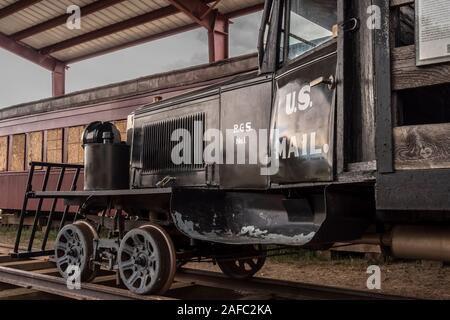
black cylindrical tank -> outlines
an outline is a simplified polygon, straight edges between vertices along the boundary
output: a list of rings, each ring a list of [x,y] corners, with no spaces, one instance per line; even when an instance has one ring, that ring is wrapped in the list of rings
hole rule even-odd
[[[130,147],[125,143],[121,142],[120,132],[114,125],[108,122],[92,122],[85,130],[83,134],[84,162],[84,190],[88,191],[101,190],[121,190],[129,188],[129,175]]]

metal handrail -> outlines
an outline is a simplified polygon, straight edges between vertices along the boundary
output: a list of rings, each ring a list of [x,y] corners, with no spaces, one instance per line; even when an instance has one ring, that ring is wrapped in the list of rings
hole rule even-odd
[[[46,245],[53,220],[58,198],[54,197],[48,217],[47,226],[42,242],[41,251],[35,252],[32,251],[33,245],[38,223],[41,216],[41,211],[44,199],[40,197],[35,214],[30,237],[26,252],[19,253],[19,249],[25,217],[28,211],[27,210],[29,199],[32,198],[35,191],[33,187],[33,177],[37,167],[45,168],[45,174],[40,191],[47,191],[49,179],[53,169],[59,169],[59,175],[56,188],[56,191],[61,191],[63,181],[68,169],[75,169],[71,184],[70,191],[75,191],[77,186],[79,176],[81,171],[84,167],[83,165],[62,163],[38,162],[30,162],[30,169],[28,175],[27,184],[22,209],[20,215],[20,219],[19,226],[17,231],[14,249],[14,256],[30,256],[47,255]],[[71,205],[65,205],[60,225],[60,229],[63,227]]]

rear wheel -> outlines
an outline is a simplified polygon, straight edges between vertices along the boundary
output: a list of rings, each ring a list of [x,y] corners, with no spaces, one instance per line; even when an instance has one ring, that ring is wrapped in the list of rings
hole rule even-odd
[[[55,253],[56,265],[60,274],[66,279],[70,276],[74,276],[77,272],[82,283],[83,282],[89,282],[94,278],[98,270],[98,267],[91,268],[91,261],[93,257],[93,245],[94,239],[98,239],[98,236],[94,228],[88,223],[84,221],[78,221],[73,224],[67,225],[59,231],[55,244]]]
[[[173,281],[176,269],[176,258],[175,249],[171,239],[165,230],[156,225],[147,225],[130,231],[122,239],[118,254],[118,261],[119,271],[121,279],[127,288],[133,293],[142,295],[149,294],[164,294],[170,287]]]
[[[264,265],[266,258],[265,248],[260,245],[253,245],[249,246],[246,246],[241,250],[246,257],[242,259],[218,259],[217,263],[219,267],[223,273],[231,278],[238,279],[242,280],[252,278]]]

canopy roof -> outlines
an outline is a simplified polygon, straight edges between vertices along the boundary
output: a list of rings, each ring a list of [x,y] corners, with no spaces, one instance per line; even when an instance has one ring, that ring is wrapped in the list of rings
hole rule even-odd
[[[157,39],[199,27],[203,27],[213,34],[224,35],[228,30],[228,19],[263,9],[264,0],[96,0],[0,0],[0,46],[40,65],[52,71],[57,71],[57,67],[127,47]],[[73,12],[67,13],[67,8],[72,5],[77,5],[81,10],[81,29],[70,30],[65,23]],[[226,22],[226,27],[220,28],[222,22]],[[221,60],[212,56],[211,61]],[[215,53],[210,50],[210,56]]]

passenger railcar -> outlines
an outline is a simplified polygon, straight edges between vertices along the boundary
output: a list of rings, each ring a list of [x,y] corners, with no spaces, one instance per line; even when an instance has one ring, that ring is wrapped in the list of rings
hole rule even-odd
[[[59,163],[84,164],[84,152],[82,147],[81,136],[87,125],[93,121],[109,121],[118,128],[124,141],[127,139],[126,131],[128,115],[139,107],[160,99],[165,99],[218,82],[241,73],[248,72],[257,68],[256,56],[252,54],[205,66],[198,66],[150,76],[138,79],[68,94],[60,98],[52,98],[0,109],[0,194],[8,196],[0,197],[0,207],[4,214],[21,212],[28,173],[31,161]],[[42,184],[45,173],[43,169],[38,167],[35,173],[35,186]],[[48,189],[56,188],[58,174],[54,172],[50,175]],[[48,202],[44,202],[42,210],[46,215],[52,207]],[[78,191],[83,189],[83,169],[77,187]],[[62,190],[70,188],[70,178],[63,181]],[[58,201],[57,210],[63,212],[63,204]],[[30,203],[29,210],[36,209],[36,203]],[[67,172],[74,172],[69,167]]]

